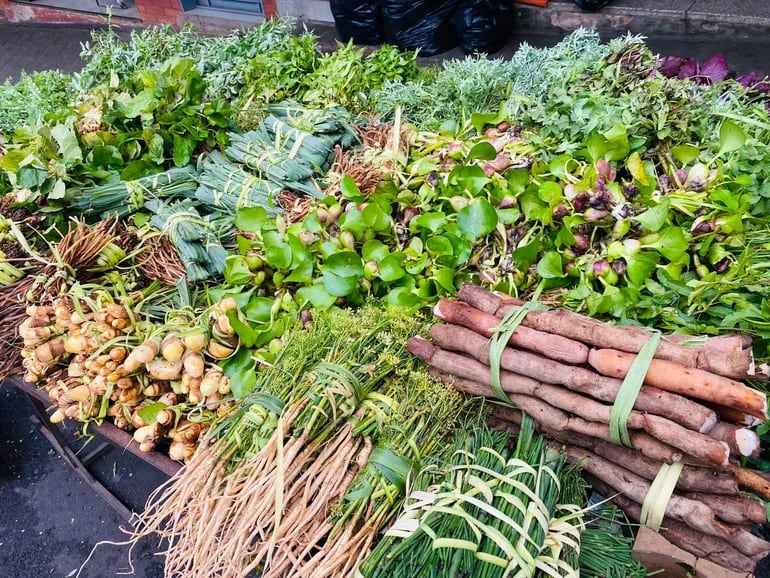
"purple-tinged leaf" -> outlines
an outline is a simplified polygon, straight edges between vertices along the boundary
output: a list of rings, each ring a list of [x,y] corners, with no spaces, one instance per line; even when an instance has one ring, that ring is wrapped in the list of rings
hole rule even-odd
[[[770,92],[770,77],[764,74],[753,72],[741,76],[736,79],[738,83],[748,90],[756,92]]]
[[[726,79],[729,73],[728,64],[723,54],[717,54],[707,61],[703,65],[700,69],[700,73],[699,75],[702,80],[708,79],[711,84],[720,82]]]
[[[659,70],[662,75],[668,78],[676,78],[681,67],[685,60],[684,58],[676,56],[667,56],[661,60]]]
[[[697,77],[699,73],[699,66],[697,60],[693,58],[685,60],[681,65],[678,72],[677,78],[683,80],[685,79]]]

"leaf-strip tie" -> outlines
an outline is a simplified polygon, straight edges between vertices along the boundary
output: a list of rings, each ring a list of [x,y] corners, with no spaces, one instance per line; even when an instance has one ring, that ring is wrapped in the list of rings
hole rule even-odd
[[[611,443],[632,447],[627,425],[628,419],[633,408],[649,368],[662,337],[660,332],[655,331],[650,338],[642,347],[632,363],[626,376],[621,385],[611,410],[609,424]]]
[[[499,400],[509,406],[513,405],[502,387],[500,374],[501,370],[500,364],[503,353],[512,335],[521,324],[528,313],[534,310],[547,310],[545,306],[536,302],[542,288],[541,284],[533,295],[532,300],[521,306],[512,306],[495,329],[490,341],[490,350],[489,357],[490,361],[491,383],[492,389]]]
[[[650,528],[655,531],[659,530],[662,524],[668,504],[678,482],[681,473],[683,469],[684,462],[679,462],[672,464],[663,463],[651,485],[641,507],[640,523]]]

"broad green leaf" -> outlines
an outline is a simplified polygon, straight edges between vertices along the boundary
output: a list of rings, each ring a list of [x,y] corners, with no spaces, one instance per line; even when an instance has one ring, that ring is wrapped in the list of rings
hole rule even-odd
[[[274,299],[266,297],[255,296],[251,298],[245,306],[240,310],[248,320],[257,323],[266,323],[270,321],[272,314],[272,310],[275,303]]]
[[[154,423],[156,421],[157,417],[160,412],[168,407],[168,405],[162,402],[155,402],[138,410],[137,412],[139,416],[142,420],[148,424]]]
[[[182,167],[188,164],[197,145],[194,140],[177,135],[174,135],[173,140],[173,159],[175,166]]]
[[[344,176],[340,182],[340,190],[343,198],[357,202],[361,201],[364,199],[354,179],[348,176]]]
[[[245,257],[238,255],[228,255],[225,261],[224,277],[226,282],[232,285],[244,285],[250,282],[252,278],[252,274],[248,267]]]
[[[633,218],[638,222],[647,230],[653,232],[657,232],[664,226],[668,219],[670,203],[669,198],[664,198],[657,206],[653,207],[642,213],[641,213]]]
[[[281,242],[270,246],[265,249],[265,260],[273,267],[279,269],[288,269],[292,262],[292,249],[288,243]]]
[[[336,301],[336,297],[330,294],[324,287],[323,281],[321,283],[310,286],[300,288],[297,292],[297,296],[301,303],[309,303],[314,307],[320,309],[326,309],[332,306]]]
[[[43,184],[46,178],[47,171],[30,166],[23,166],[18,169],[16,173],[16,181],[19,188],[36,188]]]
[[[361,259],[359,255],[352,251],[341,251],[330,256],[326,261],[324,265],[324,270],[333,272],[335,274],[344,277],[359,277],[363,276],[363,267]]]
[[[446,293],[454,294],[457,289],[454,284],[455,270],[448,267],[440,267],[433,270],[433,273],[431,277]]]
[[[314,266],[314,261],[311,259],[304,259],[295,268],[293,263],[292,266],[292,273],[284,279],[285,282],[294,283],[302,283],[302,284],[310,282],[313,278]]]
[[[682,164],[685,165],[690,163],[696,160],[700,154],[700,149],[691,145],[680,145],[672,147],[671,152],[672,156]]]
[[[537,273],[544,279],[564,278],[565,274],[563,268],[562,258],[558,252],[550,251],[545,253],[538,263],[537,266]]]
[[[643,185],[648,186],[650,183],[644,164],[640,156],[637,152],[634,152],[627,158],[626,165],[633,178]]]
[[[426,248],[429,254],[435,258],[446,255],[453,255],[454,249],[450,240],[444,236],[440,235],[429,237],[426,242]]]
[[[494,146],[488,142],[479,142],[471,148],[467,156],[467,161],[476,160],[494,160],[497,156],[497,152]]]
[[[379,264],[378,269],[378,274],[379,278],[386,283],[391,283],[401,278],[406,274],[401,264],[404,259],[403,254],[397,253],[386,256]]]
[[[418,306],[420,303],[420,298],[416,295],[412,293],[405,287],[397,287],[389,292],[386,298],[387,304],[397,306],[408,308],[412,308]]]
[[[65,162],[79,161],[83,161],[83,154],[79,144],[77,136],[70,122],[66,123],[60,123],[51,128],[51,135],[56,141],[59,147],[59,151],[62,157]]]
[[[324,287],[328,293],[337,297],[344,297],[352,293],[356,290],[358,282],[358,278],[353,276],[344,277],[336,274],[331,271],[324,270],[322,275]]]
[[[233,394],[237,399],[243,398],[252,391],[256,382],[256,362],[247,347],[239,347],[236,353],[231,357],[219,364],[224,374],[230,378],[230,387]]]
[[[607,161],[620,160],[625,159],[630,150],[630,146],[626,129],[623,125],[617,124],[603,134],[607,142],[608,149],[604,156]]]
[[[155,133],[150,140],[148,149],[150,158],[155,163],[160,165],[164,163],[165,159],[164,146],[164,139],[159,133]]]
[[[719,138],[720,150],[719,148],[718,156],[734,151],[742,147],[746,140],[746,135],[742,128],[731,120],[725,119],[720,127]]]
[[[415,231],[420,228],[428,230],[434,233],[446,223],[446,217],[444,213],[440,212],[430,212],[419,215],[411,220],[409,224],[410,230]]]
[[[261,231],[265,223],[268,219],[266,210],[262,207],[239,208],[235,215],[234,223],[237,228],[242,231],[255,233]]]
[[[472,200],[470,204],[459,211],[457,218],[457,223],[464,237],[470,241],[475,241],[485,236],[494,230],[497,225],[498,220],[496,211],[489,201],[484,198],[478,198]]]
[[[389,254],[389,247],[377,239],[370,239],[363,244],[362,251],[362,255],[365,261],[373,261],[378,262],[384,258]]]
[[[66,185],[62,179],[57,179],[52,189],[47,196],[49,200],[61,199],[65,197],[66,189]]]
[[[143,90],[137,94],[127,103],[123,113],[128,118],[134,118],[139,116],[145,112],[153,109],[157,106],[158,102],[151,90]]]

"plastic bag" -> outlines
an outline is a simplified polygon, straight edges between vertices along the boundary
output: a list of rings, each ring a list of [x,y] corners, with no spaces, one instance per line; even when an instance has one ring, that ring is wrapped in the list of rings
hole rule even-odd
[[[510,36],[514,17],[514,8],[511,0],[465,0],[452,16],[451,21],[454,30],[459,40],[460,46],[465,54],[480,53],[491,54],[501,49],[506,43]]]
[[[382,4],[386,41],[399,47],[410,49],[420,49],[420,55],[429,56],[444,52],[457,46],[458,40],[452,28],[450,20],[451,16],[460,4],[462,0],[383,0]]]
[[[330,0],[331,11],[334,17],[336,28],[342,41],[347,42],[352,39],[354,43],[371,45],[383,43],[384,33],[381,0]]]

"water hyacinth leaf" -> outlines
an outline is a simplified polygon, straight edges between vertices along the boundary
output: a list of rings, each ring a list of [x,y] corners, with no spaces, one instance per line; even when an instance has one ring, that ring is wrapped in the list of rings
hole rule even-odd
[[[344,176],[340,182],[340,190],[343,198],[356,202],[362,202],[364,199],[354,179],[348,176]]]
[[[231,285],[244,285],[250,282],[252,278],[252,274],[248,267],[245,257],[241,255],[228,255],[225,261],[225,268],[224,273],[225,281]]]
[[[545,253],[538,263],[537,268],[538,274],[544,279],[564,278],[566,275],[563,270],[562,256],[558,252],[550,251]]]
[[[440,235],[429,237],[426,242],[426,248],[428,252],[434,259],[443,256],[451,256],[454,252],[454,248],[450,240],[445,236]]]
[[[674,158],[684,165],[688,164],[696,160],[700,154],[700,149],[691,145],[679,145],[671,148],[671,153]]]
[[[407,272],[411,275],[416,275],[422,272],[426,268],[429,263],[429,255],[424,253],[416,257],[410,259],[404,262],[404,267]]]
[[[653,253],[639,253],[625,258],[627,265],[627,274],[632,283],[636,285],[642,285],[649,279],[656,267],[659,261],[659,257]]]
[[[265,260],[273,267],[280,269],[288,269],[292,263],[292,251],[291,246],[287,243],[282,242],[267,247],[265,250]]]
[[[405,256],[401,253],[396,253],[389,255],[379,262],[378,271],[378,275],[385,283],[391,283],[400,279],[405,275],[405,271],[401,265],[403,263]]]
[[[231,390],[234,396],[239,399],[251,393],[256,383],[256,362],[252,355],[247,347],[239,347],[235,354],[220,364],[223,372],[230,380],[230,384]]]
[[[467,161],[476,160],[485,160],[489,161],[494,160],[497,156],[497,152],[494,146],[488,142],[479,142],[472,147],[467,156]]]
[[[306,259],[295,265],[293,261],[292,266],[292,273],[284,279],[285,282],[294,283],[307,283],[311,281],[313,277],[314,267],[314,262],[310,259]],[[296,259],[292,260],[296,262]]]
[[[433,270],[433,274],[431,277],[436,283],[442,289],[448,293],[454,293],[456,289],[454,281],[455,273],[454,269],[447,267],[439,267]]]
[[[633,218],[638,222],[647,230],[653,232],[659,231],[664,225],[668,219],[670,201],[668,198],[664,198],[657,206],[653,207]]]
[[[658,240],[652,243],[643,245],[646,247],[655,249],[670,261],[675,261],[681,257],[687,250],[689,245],[686,237],[681,227],[669,227],[660,232]]]
[[[740,126],[728,119],[725,119],[720,126],[719,139],[720,148],[717,156],[719,156],[740,149],[744,144],[746,140],[746,134]]]
[[[409,224],[410,230],[414,232],[420,229],[424,229],[434,233],[436,232],[446,223],[447,219],[445,214],[441,212],[430,212],[419,215],[411,220]]]
[[[339,221],[340,229],[344,231],[350,231],[355,235],[357,239],[361,237],[364,232],[368,227],[368,225],[365,220],[362,212],[357,209],[353,209],[342,214]]]
[[[478,195],[491,180],[485,176],[484,170],[480,166],[473,165],[471,166],[464,166],[453,169],[449,177],[449,181],[474,196]]]
[[[320,309],[327,309],[335,303],[337,298],[329,293],[325,288],[323,280],[319,280],[316,284],[309,286],[300,288],[297,292],[297,296],[302,306],[309,303],[315,308]]]
[[[253,322],[262,323],[269,322],[272,316],[272,311],[276,301],[272,298],[256,296],[251,298],[245,306],[241,307],[241,311],[247,319]]]
[[[467,206],[460,210],[457,216],[457,224],[461,231],[464,238],[470,241],[475,241],[485,236],[493,231],[497,225],[498,221],[496,211],[489,201],[484,198],[478,198],[472,200]]]
[[[375,231],[381,231],[389,229],[391,225],[391,221],[389,216],[378,203],[369,203],[362,211],[362,218],[369,228]]]
[[[390,305],[406,308],[413,308],[420,305],[420,298],[405,287],[397,287],[389,292],[386,298],[387,303]]]
[[[607,161],[620,160],[625,159],[630,150],[627,130],[623,125],[617,124],[603,134],[607,143],[608,149],[604,156]]]
[[[362,251],[362,255],[365,261],[371,261],[378,262],[385,258],[389,253],[389,247],[377,239],[370,239],[363,244]]]

